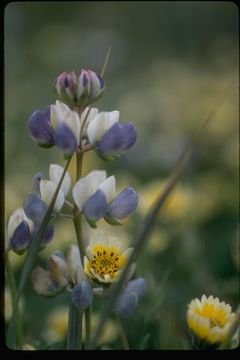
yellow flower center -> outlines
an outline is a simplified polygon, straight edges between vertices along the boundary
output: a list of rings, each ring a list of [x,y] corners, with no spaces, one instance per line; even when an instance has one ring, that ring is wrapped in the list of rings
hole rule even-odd
[[[215,326],[223,327],[226,324],[227,320],[227,315],[224,309],[220,309],[215,306],[216,305],[206,303],[206,304],[203,305],[201,309],[196,310],[196,313],[199,315],[209,319],[211,328]]]
[[[104,275],[108,275],[112,277],[114,277],[116,272],[118,271],[121,266],[122,261],[121,260],[117,253],[116,249],[112,248],[109,249],[104,247],[98,246],[92,250],[93,254],[94,255],[92,260],[90,260],[90,268],[93,268],[94,272],[102,277],[104,277]]]

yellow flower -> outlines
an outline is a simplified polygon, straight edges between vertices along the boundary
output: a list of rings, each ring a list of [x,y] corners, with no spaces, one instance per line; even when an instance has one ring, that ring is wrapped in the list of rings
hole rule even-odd
[[[220,302],[218,298],[213,298],[212,295],[207,298],[204,294],[201,299],[202,300],[196,299],[192,300],[189,306],[187,314],[187,319],[188,325],[191,330],[195,336],[199,339],[208,343],[212,345],[222,343],[227,337],[229,329],[235,317],[235,314],[231,312],[231,307],[229,304],[225,304],[225,302]]]
[[[114,282],[118,279],[125,264],[128,258],[132,252],[134,248],[129,248],[125,250],[120,242],[116,238],[108,237],[98,234],[90,243],[86,250],[86,255],[87,255],[84,259],[84,270],[87,276],[97,283],[105,284],[109,284]]]

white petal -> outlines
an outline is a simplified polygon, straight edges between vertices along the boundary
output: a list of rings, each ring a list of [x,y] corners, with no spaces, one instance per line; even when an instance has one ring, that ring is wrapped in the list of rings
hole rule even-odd
[[[79,144],[80,134],[80,122],[79,115],[74,111],[69,111],[66,115],[64,119],[64,123],[70,128],[76,137],[77,141],[78,145]]]
[[[103,191],[107,199],[107,202],[110,203],[116,196],[116,181],[114,176],[110,176],[104,181],[100,184],[98,188]]]
[[[59,182],[61,177],[64,170],[64,168],[63,167],[56,164],[51,164],[49,168],[49,179],[55,183],[57,186]],[[70,188],[71,184],[71,179],[68,172],[66,172],[62,183],[61,188],[64,193],[65,197],[66,196]]]
[[[55,104],[56,105],[51,105],[51,112],[50,119],[51,125],[55,128],[63,121],[66,115],[70,110],[67,105],[66,105],[60,101],[57,100]]]
[[[30,229],[30,231],[33,224],[33,222],[29,219],[26,216],[24,212],[23,208],[18,208],[18,209],[14,211],[14,212],[10,217],[8,221],[8,229],[7,231],[8,235],[8,239],[10,239],[13,235],[17,226],[23,221],[26,221],[28,224]]]
[[[73,197],[76,204],[80,210],[81,211],[83,206],[89,197],[95,193],[101,183],[105,180],[106,176],[106,172],[104,171],[96,170],[92,170],[87,176],[82,178],[74,185],[73,190]]]
[[[96,108],[91,108],[90,111],[89,110],[89,107],[86,107],[82,113],[80,119],[81,121],[81,125],[84,120],[88,112],[88,110],[89,112],[89,113],[88,116],[87,121],[88,123],[92,121],[94,117],[98,114],[99,110]]]
[[[40,191],[42,200],[48,205],[49,205],[56,190],[57,186],[53,181],[47,180],[41,180],[40,183]],[[61,209],[64,203],[64,194],[62,190],[60,188],[56,201],[55,200],[54,210],[58,213]]]
[[[55,129],[63,122],[70,128],[76,137],[79,145],[80,125],[80,121],[79,116],[76,112],[71,110],[68,106],[61,102],[57,100],[55,105],[51,105],[51,114],[50,118],[51,124]]]
[[[87,130],[88,137],[91,144],[93,144],[101,138],[104,133],[116,123],[119,121],[119,111],[113,111],[111,112],[102,112],[96,115],[89,124]]]

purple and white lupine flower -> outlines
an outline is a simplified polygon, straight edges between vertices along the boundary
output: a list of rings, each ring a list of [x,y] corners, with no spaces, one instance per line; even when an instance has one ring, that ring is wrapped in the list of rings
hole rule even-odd
[[[88,137],[89,141],[92,145],[99,156],[105,160],[109,160],[120,157],[124,153],[134,145],[136,141],[137,137],[137,132],[135,126],[131,123],[127,123],[123,124],[119,122],[120,115],[119,111],[114,111],[110,112],[101,112],[96,115],[89,123],[87,130]]]
[[[77,148],[81,142],[80,135],[84,135],[84,128],[82,132],[81,128],[87,114],[88,114],[87,122],[91,121],[94,116],[98,113],[98,109],[94,108],[90,109],[89,114],[88,112],[89,108],[85,108],[81,115],[81,116],[75,111],[70,110],[68,106],[60,101],[56,101],[56,105],[51,105],[51,111],[50,122],[51,126],[55,129],[54,134],[54,139],[57,146],[63,151],[66,156],[70,156]]]
[[[84,215],[91,227],[96,227],[96,221],[103,217],[110,223],[114,223],[114,219],[122,219],[127,217],[135,211],[138,201],[138,196],[135,190],[129,187],[125,189],[116,196],[116,181],[114,176],[107,177],[106,171],[92,170],[87,176],[80,179],[73,187],[73,197],[76,204],[79,209]]]
[[[9,248],[15,252],[20,255],[24,253],[29,245],[31,240],[30,235],[31,230],[33,225],[33,222],[29,219],[27,217],[23,209],[24,208],[18,208],[10,217],[8,221],[7,231],[7,235],[9,243]]]
[[[105,84],[103,79],[101,75],[90,70],[81,69],[78,77],[75,72],[64,72],[58,76],[54,84],[55,92],[58,98],[65,103],[71,106],[78,106],[83,108],[87,105],[92,103],[99,98],[102,94],[105,88]]]
[[[129,281],[127,285],[120,295],[115,303],[113,308],[112,311],[117,315],[121,317],[128,317],[134,314],[140,301],[141,301],[147,291],[147,283],[145,279],[143,278],[138,278],[133,280]]]
[[[64,168],[56,164],[51,164],[49,168],[49,180],[45,179],[43,174],[39,173],[34,177],[34,186],[37,192],[29,193],[24,203],[24,210],[28,218],[38,224],[41,223],[46,213],[59,182],[63,172]],[[59,213],[65,201],[65,197],[68,193],[71,185],[71,180],[67,171],[62,183],[55,202],[53,210],[54,213]]]
[[[48,109],[42,111],[40,110],[33,112],[29,119],[28,124],[28,130],[31,137],[38,145],[42,147],[49,148],[55,145],[54,138],[54,130],[51,125],[50,122],[50,107],[46,108]]]
[[[55,296],[69,288],[73,289],[73,302],[80,308],[85,308],[92,303],[92,292],[91,285],[87,283],[87,279],[84,273],[80,258],[79,250],[76,245],[71,245],[71,246],[66,258],[58,251],[50,256],[47,271],[40,267],[37,267],[33,270],[31,279],[34,290],[40,295],[47,297],[51,297]]]

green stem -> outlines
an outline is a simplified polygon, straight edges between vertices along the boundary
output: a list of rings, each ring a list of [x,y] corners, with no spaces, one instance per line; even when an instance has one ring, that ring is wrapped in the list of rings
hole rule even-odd
[[[22,343],[23,345],[22,336],[22,326],[20,314],[18,306],[17,297],[17,291],[15,279],[9,259],[8,254],[6,251],[5,255],[5,259],[6,271],[8,279],[8,283],[10,288],[11,294],[12,308],[13,314],[12,316],[13,320],[10,324],[12,327],[16,329],[16,335],[14,331],[9,332],[9,334],[13,336],[15,338],[9,339],[8,337],[8,343],[11,344],[15,344],[17,349],[22,349]]]
[[[86,337],[86,350],[90,350],[91,333],[91,306],[89,306],[85,311],[85,321]]]
[[[79,210],[75,203],[73,210],[73,221],[75,229],[77,240],[78,245],[80,253],[80,257],[83,265],[83,260],[85,251],[84,249],[82,235],[82,230],[81,215],[77,214],[79,213]],[[76,181],[78,181],[81,177],[82,173],[83,155],[81,152],[77,152],[76,155]]]
[[[67,345],[66,349],[69,350],[81,350],[82,336],[82,312],[77,309],[74,305],[70,299],[69,311],[68,326],[68,330]]]
[[[124,351],[125,350],[130,350],[129,344],[123,325],[121,319],[117,317],[116,319],[118,326],[120,336],[122,341]]]

